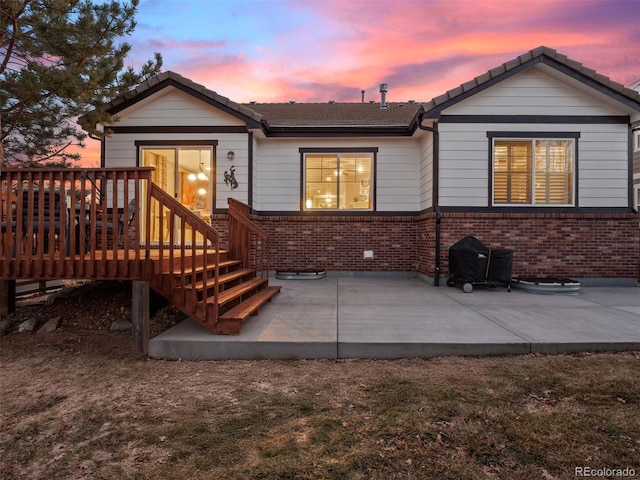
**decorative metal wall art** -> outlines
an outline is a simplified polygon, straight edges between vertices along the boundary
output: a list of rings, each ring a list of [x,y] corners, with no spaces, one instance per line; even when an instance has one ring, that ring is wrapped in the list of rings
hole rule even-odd
[[[224,181],[227,186],[230,186],[231,190],[233,190],[238,187],[238,183],[235,177],[235,166],[231,166],[229,170],[224,172]]]

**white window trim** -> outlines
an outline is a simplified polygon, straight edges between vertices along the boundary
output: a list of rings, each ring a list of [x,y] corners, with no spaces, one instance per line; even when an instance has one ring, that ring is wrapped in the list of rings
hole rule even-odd
[[[633,138],[634,152],[640,152],[640,129],[637,129],[633,130]]]
[[[491,180],[491,205],[498,208],[503,207],[532,207],[559,208],[574,207],[576,198],[576,151],[577,139],[570,137],[546,137],[542,136],[530,137],[525,136],[521,137],[503,137],[497,136],[492,138],[491,145]],[[573,146],[572,167],[572,188],[571,197],[574,202],[563,204],[555,203],[551,204],[547,203],[535,203],[535,141],[556,140],[571,141]],[[529,141],[532,143],[532,171],[531,173],[532,203],[495,203],[494,199],[495,195],[495,141],[520,141],[524,142]]]

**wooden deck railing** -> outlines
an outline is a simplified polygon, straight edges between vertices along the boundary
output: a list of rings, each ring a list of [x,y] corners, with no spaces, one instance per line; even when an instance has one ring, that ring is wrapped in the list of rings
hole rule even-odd
[[[231,255],[242,260],[244,268],[254,269],[257,276],[268,276],[270,267],[270,248],[267,234],[254,223],[250,220],[250,206],[239,201],[233,198],[228,198],[229,210],[229,251]]]
[[[159,223],[159,232],[168,231],[168,244],[163,241],[154,242],[149,228],[147,229],[145,243],[157,249],[159,263],[164,272],[176,272],[173,276],[155,276],[152,280],[153,287],[167,297],[182,304],[182,310],[188,313],[196,313],[198,308],[202,308],[199,314],[206,319],[206,323],[216,323],[218,316],[219,269],[220,258],[219,253],[220,242],[218,233],[199,216],[178,202],[170,195],[152,182],[148,191],[146,224],[150,225],[152,212],[156,212]],[[199,292],[212,291],[213,297],[207,306],[206,299],[198,298]],[[201,277],[200,286],[194,279],[199,270]],[[213,277],[208,276],[213,267]],[[177,275],[180,281],[174,281]]]
[[[75,168],[3,169],[0,173],[0,216],[2,223],[0,243],[0,278],[11,279],[26,278],[42,280],[61,278],[125,278],[134,279],[149,278],[148,254],[143,254],[140,239],[140,217],[142,196],[150,183],[152,168],[82,169]]]
[[[218,320],[218,298],[220,287],[220,239],[218,233],[205,221],[151,181],[152,167],[134,168],[83,169],[53,168],[31,169],[3,169],[0,173],[0,217],[2,224],[0,239],[0,280],[32,279],[38,281],[69,278],[147,280],[153,288],[187,313],[193,313],[213,326]],[[250,206],[234,199],[229,199],[229,258],[241,260],[244,269],[252,269],[260,277],[268,276],[270,255],[268,237],[250,218]]]

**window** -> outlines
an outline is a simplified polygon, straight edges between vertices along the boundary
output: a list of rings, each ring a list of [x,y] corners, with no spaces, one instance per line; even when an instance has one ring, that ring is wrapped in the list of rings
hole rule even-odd
[[[493,205],[574,205],[574,161],[575,143],[574,139],[557,138],[543,139],[505,139],[493,138]]]
[[[633,131],[633,135],[634,141],[633,140],[634,147],[634,151],[638,152],[639,150],[640,152],[640,129],[637,129]]]
[[[361,152],[328,153],[322,152],[306,152],[304,156],[304,182],[303,200],[304,210],[373,210],[373,153]]]

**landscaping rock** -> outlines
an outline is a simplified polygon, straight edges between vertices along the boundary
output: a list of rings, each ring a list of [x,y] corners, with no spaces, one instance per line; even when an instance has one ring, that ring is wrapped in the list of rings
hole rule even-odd
[[[130,331],[132,328],[132,324],[130,321],[124,320],[117,320],[113,322],[112,322],[110,327],[110,331]]]
[[[44,334],[51,333],[57,330],[60,325],[61,321],[61,317],[55,317],[53,318],[52,318],[43,325],[37,332],[37,334]]]
[[[21,323],[18,327],[18,332],[21,333],[32,332],[36,326],[37,324],[37,319],[35,318],[29,318]]]

